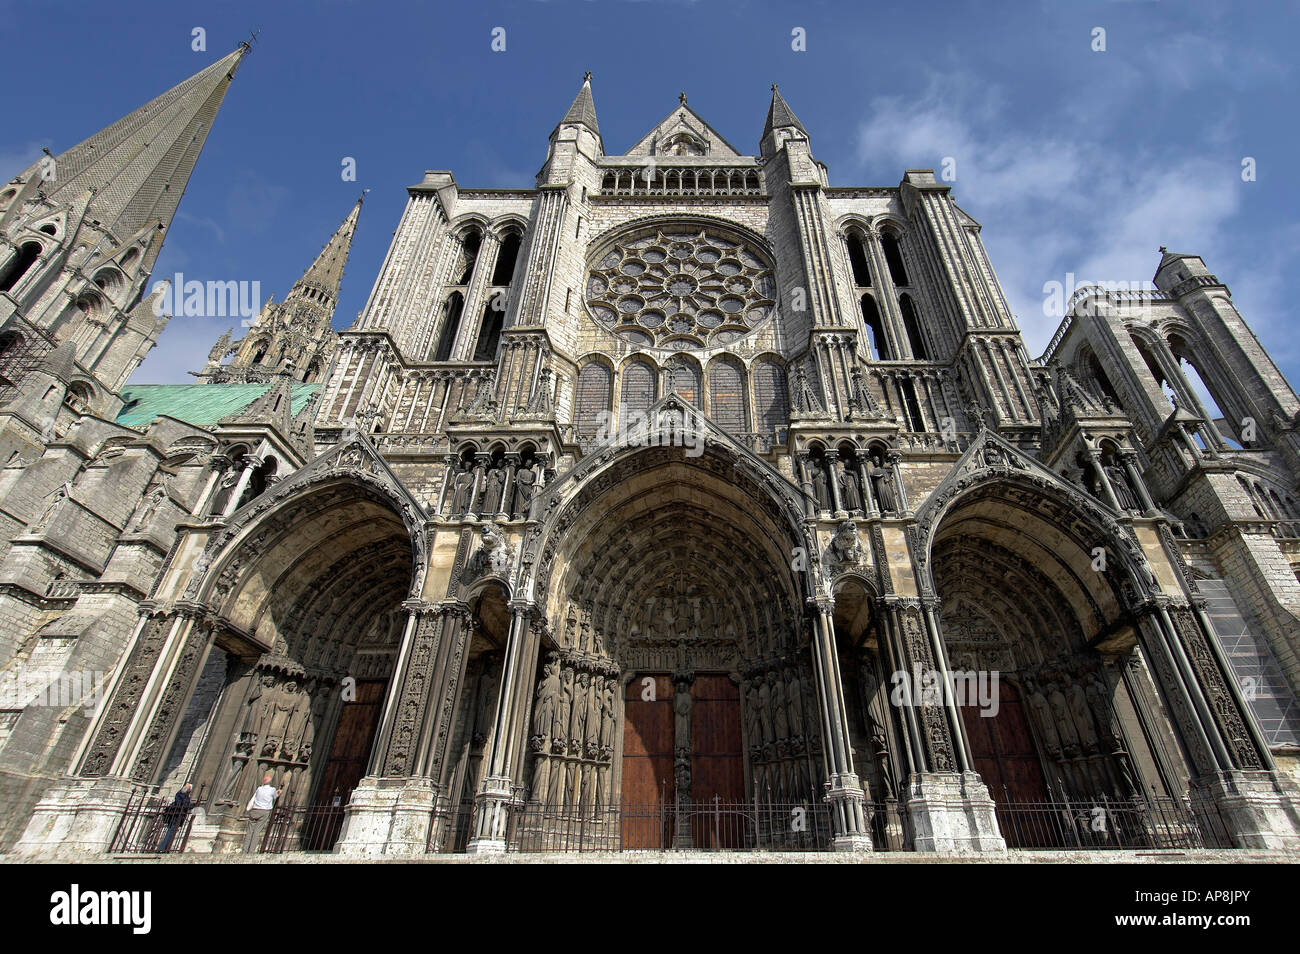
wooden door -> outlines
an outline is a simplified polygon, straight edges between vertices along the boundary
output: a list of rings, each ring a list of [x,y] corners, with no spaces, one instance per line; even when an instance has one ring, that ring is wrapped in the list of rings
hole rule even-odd
[[[992,716],[982,715],[978,706],[962,706],[961,710],[975,768],[980,773],[993,799],[1000,807],[1013,803],[1044,803],[1050,798],[1042,767],[1017,688],[1007,680],[998,680],[998,713]],[[999,813],[1005,839],[1010,847],[1030,847],[1036,827],[1004,824],[1010,816],[1005,811]]]
[[[667,816],[673,802],[673,757],[674,741],[673,686],[668,674],[637,674],[626,685],[625,699],[621,791],[621,811],[622,844],[624,848],[666,848],[670,821]]]
[[[365,773],[374,735],[381,714],[387,680],[358,680],[355,701],[343,703],[327,762],[323,769],[315,800],[318,805],[332,805],[337,794],[340,806],[346,806],[351,793]]]
[[[745,802],[744,767],[741,738],[739,687],[725,674],[697,675],[692,686],[691,739],[691,797],[694,807],[691,829],[693,847],[705,849],[739,848],[744,846],[751,822]]]

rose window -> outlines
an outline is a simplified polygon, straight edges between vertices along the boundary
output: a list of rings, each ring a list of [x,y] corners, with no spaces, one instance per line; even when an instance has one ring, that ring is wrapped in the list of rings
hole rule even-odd
[[[775,311],[775,282],[770,264],[746,242],[707,229],[696,232],[656,231],[616,243],[590,270],[586,291],[588,310],[598,321],[624,339],[638,345],[683,349],[725,344],[747,333]]]

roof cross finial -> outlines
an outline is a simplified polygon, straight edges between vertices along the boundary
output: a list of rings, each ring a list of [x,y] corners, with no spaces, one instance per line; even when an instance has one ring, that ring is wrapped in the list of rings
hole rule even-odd
[[[771,91],[775,94],[778,90],[778,84],[774,82],[771,86]]]
[[[592,72],[589,70],[584,72],[584,83],[590,83],[592,76]]]
[[[683,91],[679,93],[679,100],[681,105],[683,106],[687,105],[687,98],[686,93]]]

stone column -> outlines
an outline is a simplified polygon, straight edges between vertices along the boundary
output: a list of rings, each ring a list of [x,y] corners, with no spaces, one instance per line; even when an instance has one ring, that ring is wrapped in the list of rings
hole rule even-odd
[[[869,518],[874,518],[880,516],[880,511],[876,499],[875,489],[868,475],[866,467],[866,452],[862,451],[858,454],[856,465],[859,477],[860,490],[863,499],[865,515]]]
[[[927,687],[948,680],[946,654],[939,656],[937,621],[927,615],[920,599],[887,595],[882,601],[882,613],[890,622],[892,663],[896,668],[893,677],[903,689],[901,703],[906,710],[903,722],[908,730],[914,769],[906,783],[906,805],[911,823],[914,850],[952,854],[1005,850],[1005,843],[998,829],[993,801],[981,777],[969,767],[970,761],[949,689],[941,689],[939,699],[928,698]],[[919,688],[923,695],[918,698],[912,689]]]
[[[893,481],[897,498],[897,511],[900,516],[908,511],[908,499],[905,486],[902,479],[901,468],[901,455],[896,451],[891,451],[886,455],[885,462],[888,472],[887,478]]]
[[[1100,462],[1100,452],[1094,449],[1087,449],[1085,453],[1088,464],[1108,504],[1116,511],[1122,514],[1126,511],[1121,505]]]
[[[865,797],[853,765],[846,710],[834,634],[834,599],[822,598],[815,601],[816,613],[812,641],[813,668],[818,690],[819,713],[822,725],[826,799],[831,807],[833,823],[833,848],[837,850],[870,851],[872,846],[864,809]]]
[[[367,774],[351,795],[336,850],[339,855],[358,857],[422,854],[428,841],[433,809],[439,796],[438,773],[428,756],[439,740],[444,738],[454,705],[468,631],[469,607],[455,602],[432,604],[410,599],[403,604],[409,615],[372,750]]]
[[[799,471],[800,486],[804,494],[805,516],[809,518],[815,518],[818,506],[809,469],[812,465],[810,453],[804,452],[799,454],[797,458]]]
[[[1137,454],[1131,450],[1120,453],[1119,458],[1124,468],[1130,483],[1135,490],[1146,516],[1158,516],[1160,511],[1153,500],[1145,483],[1137,467]]]
[[[475,829],[467,849],[470,854],[505,852],[508,814],[515,799],[514,782],[509,774],[512,756],[516,748],[522,749],[522,738],[516,739],[512,730],[515,726],[524,668],[533,669],[525,664],[525,644],[528,640],[529,623],[533,610],[531,604],[521,601],[511,601],[511,620],[492,734],[486,757],[486,772],[475,800]]]
[[[184,603],[169,610],[146,600],[130,649],[106,691],[107,700],[94,722],[78,760],[76,772],[50,788],[37,805],[15,850],[19,855],[100,853],[108,849],[129,799],[138,788],[154,784],[212,644],[213,628],[202,606]]]
[[[475,464],[473,472],[474,479],[464,518],[468,520],[478,520],[477,508],[483,488],[485,472],[491,458],[485,454],[478,454],[475,459]]]
[[[239,502],[251,478],[253,472],[260,463],[250,455],[243,458],[246,463],[238,481],[232,491],[221,517],[227,517],[238,508]]]
[[[1211,804],[1222,819],[1234,844],[1239,847],[1294,850],[1300,846],[1300,791],[1290,777],[1278,772],[1223,657],[1212,645],[1217,636],[1191,605],[1163,597],[1150,597],[1139,607],[1141,642],[1192,770],[1191,790],[1194,801]]]
[[[830,486],[830,493],[833,511],[836,518],[843,519],[847,518],[848,514],[845,509],[841,497],[838,476],[838,451],[831,449],[827,449],[824,458],[826,465],[827,479]]]

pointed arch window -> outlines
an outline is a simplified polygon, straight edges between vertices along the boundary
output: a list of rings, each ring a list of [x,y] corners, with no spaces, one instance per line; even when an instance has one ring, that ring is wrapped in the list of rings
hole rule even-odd
[[[505,313],[504,308],[493,306],[502,303],[497,301],[495,295],[492,300],[485,306],[480,325],[479,335],[474,354],[473,361],[492,361],[495,357],[501,335]]]
[[[471,281],[481,244],[481,234],[476,230],[472,230],[463,237],[460,264],[456,280],[451,284],[458,285],[468,285]]]
[[[863,294],[860,301],[860,305],[863,321],[869,335],[871,348],[876,360],[884,361],[893,360],[884,328],[884,324],[874,297],[870,294]]]
[[[700,394],[701,389],[699,373],[695,367],[685,359],[680,359],[673,360],[668,369],[668,387],[670,391],[680,396],[689,403],[697,407],[701,405]]]
[[[511,284],[515,270],[521,242],[519,233],[512,231],[505,235],[499,249],[491,281],[492,286],[505,287]]]
[[[884,231],[881,236],[881,244],[892,282],[897,287],[909,287],[908,276],[904,264],[898,238],[892,231]]]
[[[781,365],[771,359],[763,359],[757,363],[753,371],[755,396],[758,416],[762,430],[769,434],[788,425],[789,421],[788,393],[785,372]]]
[[[578,376],[575,403],[575,414],[578,436],[589,437],[600,431],[605,423],[604,416],[608,413],[612,390],[612,375],[610,369],[601,362],[590,362],[581,369]]]
[[[856,230],[851,230],[847,236],[848,251],[852,274],[855,286],[865,288],[872,287],[871,276],[862,233]]]
[[[921,329],[920,322],[912,298],[909,294],[905,293],[899,296],[899,305],[903,320],[905,330],[912,353],[912,358],[920,360],[929,360],[929,355]]]
[[[0,273],[0,292],[7,292],[13,289],[37,261],[41,252],[41,244],[34,242],[29,242],[23,244]]]
[[[654,369],[646,362],[638,360],[628,365],[623,371],[621,377],[620,412],[622,424],[627,427],[635,414],[644,415],[656,398],[657,392]]]
[[[737,363],[728,359],[722,359],[713,363],[708,372],[709,414],[713,421],[726,432],[735,436],[741,436],[746,430],[746,407],[743,372]]]
[[[444,306],[442,328],[438,344],[435,352],[434,361],[447,361],[451,359],[452,350],[458,333],[464,301],[463,295],[458,291],[454,291],[449,296]]]

